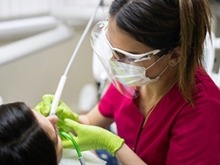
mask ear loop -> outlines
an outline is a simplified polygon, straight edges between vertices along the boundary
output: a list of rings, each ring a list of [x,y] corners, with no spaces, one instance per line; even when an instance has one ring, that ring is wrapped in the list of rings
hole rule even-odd
[[[156,64],[162,59],[163,59],[165,55],[163,55],[163,56],[159,58],[156,62],[152,63],[151,65],[146,68],[145,67],[145,72],[147,70]]]
[[[77,154],[81,165],[86,165],[85,161],[82,155],[78,145],[72,136],[65,132],[61,131],[60,133],[59,131],[59,134],[67,139],[69,139],[72,143],[73,144],[75,149],[76,149]]]
[[[157,63],[162,59],[163,59],[165,55],[164,55],[157,60],[157,61],[146,68],[145,67],[145,71],[152,67],[153,66]],[[160,78],[161,75],[167,70],[168,66],[166,66],[162,72],[155,78],[155,80]]]

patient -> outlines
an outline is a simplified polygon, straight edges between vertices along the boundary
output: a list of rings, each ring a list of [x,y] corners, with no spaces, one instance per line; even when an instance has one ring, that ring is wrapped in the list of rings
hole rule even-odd
[[[0,105],[0,165],[5,165],[57,165],[61,158],[62,154],[62,145],[61,140],[57,133],[57,120],[58,120],[56,116],[51,116],[46,118],[39,113],[30,109],[25,103],[19,102],[13,103]]]

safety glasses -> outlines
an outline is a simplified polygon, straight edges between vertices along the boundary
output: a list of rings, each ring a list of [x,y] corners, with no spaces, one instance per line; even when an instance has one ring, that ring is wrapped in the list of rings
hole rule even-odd
[[[112,46],[107,38],[106,34],[107,30],[108,22],[107,20],[105,21],[101,21],[96,24],[93,29],[91,35],[91,44],[93,48],[96,53],[97,53],[97,51],[99,56],[101,52],[102,57],[103,55],[112,56],[113,55],[118,61],[123,62],[129,63],[138,62],[146,60],[150,60],[152,55],[154,55],[158,54],[161,50],[157,49],[149,52],[139,54],[135,54],[127,52],[123,50],[116,48],[115,48]],[[100,45],[101,46],[97,46],[98,42]],[[101,39],[102,41],[100,42],[101,41],[97,41]],[[111,55],[107,54],[110,53],[111,53]],[[100,50],[97,50],[98,49]],[[107,52],[104,52],[105,51]]]

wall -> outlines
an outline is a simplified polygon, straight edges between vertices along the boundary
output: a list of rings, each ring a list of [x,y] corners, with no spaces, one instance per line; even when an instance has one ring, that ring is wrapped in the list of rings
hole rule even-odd
[[[0,67],[0,94],[3,98],[4,102],[20,101],[24,101],[33,107],[40,101],[42,95],[49,93],[54,94],[60,78],[63,73],[77,43],[81,35],[83,28],[76,31],[72,39],[47,49],[40,52],[1,66]],[[65,101],[72,109],[77,109],[78,99],[79,94],[80,90],[84,84],[89,83],[94,83],[92,72],[91,67],[92,69],[92,51],[89,39],[90,39],[89,34],[80,49],[70,70],[68,76],[61,99],[65,100]]]

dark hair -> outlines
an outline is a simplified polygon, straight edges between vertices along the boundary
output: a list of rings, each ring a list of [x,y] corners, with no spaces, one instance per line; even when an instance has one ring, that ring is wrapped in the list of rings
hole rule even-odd
[[[180,61],[178,71],[178,83],[184,97],[187,101],[192,102],[192,91],[194,83],[194,71],[197,66],[202,65],[203,55],[203,46],[205,37],[207,32],[210,34],[210,28],[211,14],[208,0],[114,0],[110,8],[110,16],[116,20],[116,24],[122,29],[130,34],[133,38],[153,48],[165,50],[167,52],[179,46],[181,51]]]
[[[30,108],[24,103],[20,102],[6,104],[0,105],[0,164],[3,165],[57,165],[57,159],[55,147],[53,142],[42,128],[38,122]]]

